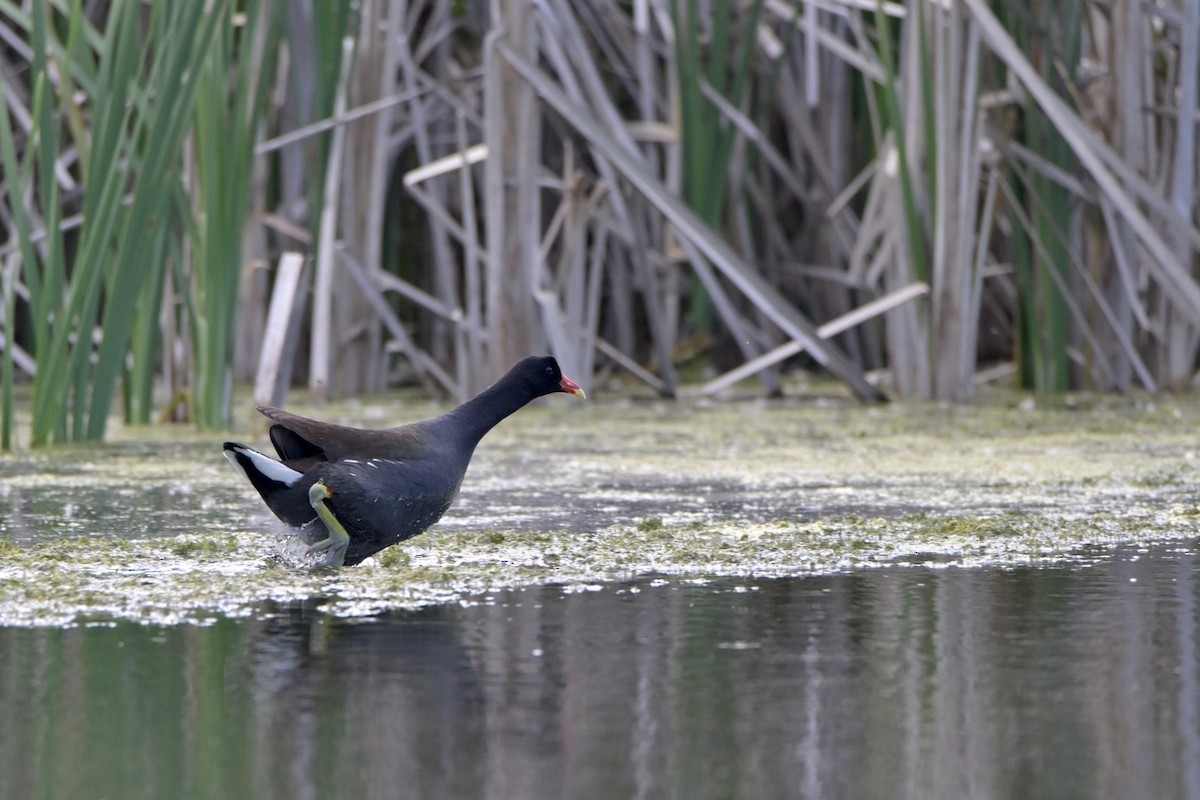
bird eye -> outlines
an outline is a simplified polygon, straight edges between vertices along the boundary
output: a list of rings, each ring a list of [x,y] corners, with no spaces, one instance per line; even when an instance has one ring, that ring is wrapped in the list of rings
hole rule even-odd
[[[547,375],[552,375],[554,371],[553,368],[548,366],[545,371]]]

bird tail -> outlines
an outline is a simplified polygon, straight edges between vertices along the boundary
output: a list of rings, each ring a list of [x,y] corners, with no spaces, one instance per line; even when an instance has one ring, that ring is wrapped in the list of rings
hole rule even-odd
[[[224,446],[224,455],[251,483],[274,514],[287,524],[296,527],[303,526],[316,517],[308,496],[308,489],[316,477],[297,470],[277,460],[238,443],[226,442]]]
[[[301,473],[274,459],[238,443],[226,442],[224,446],[224,455],[239,471],[243,473],[264,499],[268,499],[270,495],[293,486],[302,477]]]

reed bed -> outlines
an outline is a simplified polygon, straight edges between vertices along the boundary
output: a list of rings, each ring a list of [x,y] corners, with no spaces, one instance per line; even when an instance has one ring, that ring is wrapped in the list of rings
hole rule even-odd
[[[867,401],[890,395],[969,401],[981,381],[1004,380],[1038,391],[1189,388],[1200,348],[1197,163],[1200,0],[1118,3],[1030,0],[718,0],[544,1],[382,0],[341,3],[0,0],[0,432],[4,448],[14,446],[14,386],[32,383],[31,444],[102,437],[116,397],[129,421],[184,417],[214,428],[229,424],[232,384],[257,378],[256,395],[279,403],[290,384],[306,384],[316,398],[373,391],[411,380],[440,395],[464,399],[521,354],[550,350],[587,389],[610,372],[626,373],[664,395],[719,392],[752,375],[775,394],[779,369],[824,368]]]

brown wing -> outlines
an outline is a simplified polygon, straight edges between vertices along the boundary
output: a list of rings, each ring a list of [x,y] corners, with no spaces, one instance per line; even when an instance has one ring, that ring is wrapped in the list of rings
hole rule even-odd
[[[379,458],[397,460],[406,460],[425,456],[432,450],[420,424],[377,430],[356,428],[310,419],[272,406],[259,406],[258,411],[272,421],[271,438],[281,458],[288,462],[297,462],[309,466],[321,460],[337,461],[348,458]]]

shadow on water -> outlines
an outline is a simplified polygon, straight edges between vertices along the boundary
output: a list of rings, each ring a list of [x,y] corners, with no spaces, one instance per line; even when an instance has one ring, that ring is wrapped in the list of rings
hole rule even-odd
[[[1200,608],[1193,542],[1096,554],[1068,568],[878,570],[839,575],[749,581],[648,578],[600,587],[539,587],[490,593],[468,602],[386,614],[368,621],[338,620],[308,604],[264,606],[252,619],[170,627],[115,623],[110,627],[0,629],[0,702],[7,719],[0,733],[0,797],[498,797],[502,798],[723,797],[871,798],[1200,797]]]

